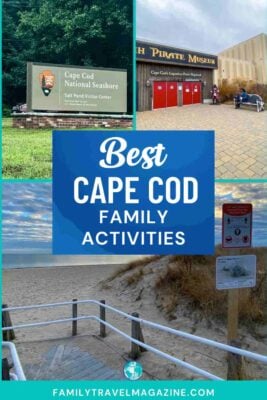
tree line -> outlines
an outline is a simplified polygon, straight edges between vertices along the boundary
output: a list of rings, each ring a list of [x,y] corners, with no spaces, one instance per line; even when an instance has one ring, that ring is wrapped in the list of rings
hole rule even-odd
[[[2,49],[3,81],[3,108],[10,108],[17,103],[26,102],[26,70],[28,61],[93,67],[120,68],[127,69],[128,83],[128,111],[132,112],[132,57],[133,53],[132,12],[132,0],[3,0],[3,45]]]

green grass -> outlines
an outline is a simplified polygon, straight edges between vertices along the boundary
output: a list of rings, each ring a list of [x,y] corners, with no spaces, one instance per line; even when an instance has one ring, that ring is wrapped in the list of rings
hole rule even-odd
[[[3,118],[2,123],[2,173],[4,179],[50,179],[52,172],[52,129],[28,129],[12,128],[12,118]],[[92,130],[106,130],[110,128],[97,127]],[[88,127],[86,128],[79,128],[79,130],[89,130],[93,128]],[[116,128],[116,130],[126,130],[123,128]]]
[[[21,129],[12,127],[12,118],[3,118],[2,125],[2,171],[4,179],[14,178],[27,179],[43,179],[51,178],[52,164],[52,130],[48,129]]]

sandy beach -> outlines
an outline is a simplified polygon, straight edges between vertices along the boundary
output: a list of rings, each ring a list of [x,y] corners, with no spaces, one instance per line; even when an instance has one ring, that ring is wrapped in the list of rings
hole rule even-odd
[[[102,284],[121,267],[117,265],[86,266],[18,269],[3,270],[3,303],[12,306],[27,305],[67,301],[74,299],[105,299],[107,304],[114,306],[128,313],[138,312],[142,318],[201,336],[220,341],[226,343],[226,327],[203,319],[198,320],[181,306],[181,310],[174,320],[167,320],[165,316],[157,306],[156,301],[151,292],[149,271],[145,273],[142,287],[138,286],[132,287],[123,283],[122,278]],[[202,345],[145,327],[143,331],[145,342],[179,358],[192,363],[226,379],[226,353],[222,351]],[[93,321],[78,322],[78,335],[74,340],[76,345],[92,354],[117,370],[121,370],[130,350],[130,344],[123,338],[108,329],[108,336],[104,339],[99,340],[99,324]],[[38,362],[42,354],[48,350],[51,344],[70,341],[71,331],[71,323],[17,330],[15,341],[23,364]],[[149,352],[144,352],[140,358],[145,372],[143,379],[204,379],[198,375],[172,363]],[[62,318],[71,316],[71,306],[11,313],[12,324],[35,322]],[[240,332],[243,348],[266,355],[267,347],[263,340],[257,340],[248,332],[241,328]],[[130,333],[131,328],[130,324],[126,319],[107,311],[107,320],[126,333]],[[263,366],[252,361],[246,361],[247,369],[252,379],[263,379],[266,373]],[[91,305],[79,305],[79,315],[98,315],[99,311],[97,306]],[[158,272],[163,265],[158,262],[156,266]]]

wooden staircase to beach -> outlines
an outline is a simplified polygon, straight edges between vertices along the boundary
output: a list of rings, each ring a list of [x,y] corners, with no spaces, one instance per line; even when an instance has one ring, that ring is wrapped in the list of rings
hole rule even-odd
[[[42,360],[37,364],[32,364],[24,365],[24,370],[27,380],[120,380],[124,379],[123,372],[117,371],[109,367],[99,360],[93,357],[87,352],[83,351],[79,347],[68,344],[60,344],[54,346],[42,356]]]

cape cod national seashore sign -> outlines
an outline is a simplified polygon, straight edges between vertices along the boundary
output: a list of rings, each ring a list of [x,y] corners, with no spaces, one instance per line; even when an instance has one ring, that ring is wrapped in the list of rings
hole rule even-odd
[[[123,113],[127,111],[127,70],[107,69],[78,67],[63,65],[32,63],[27,63],[27,103],[29,111],[53,111],[58,112],[62,111],[85,112],[114,112]]]

